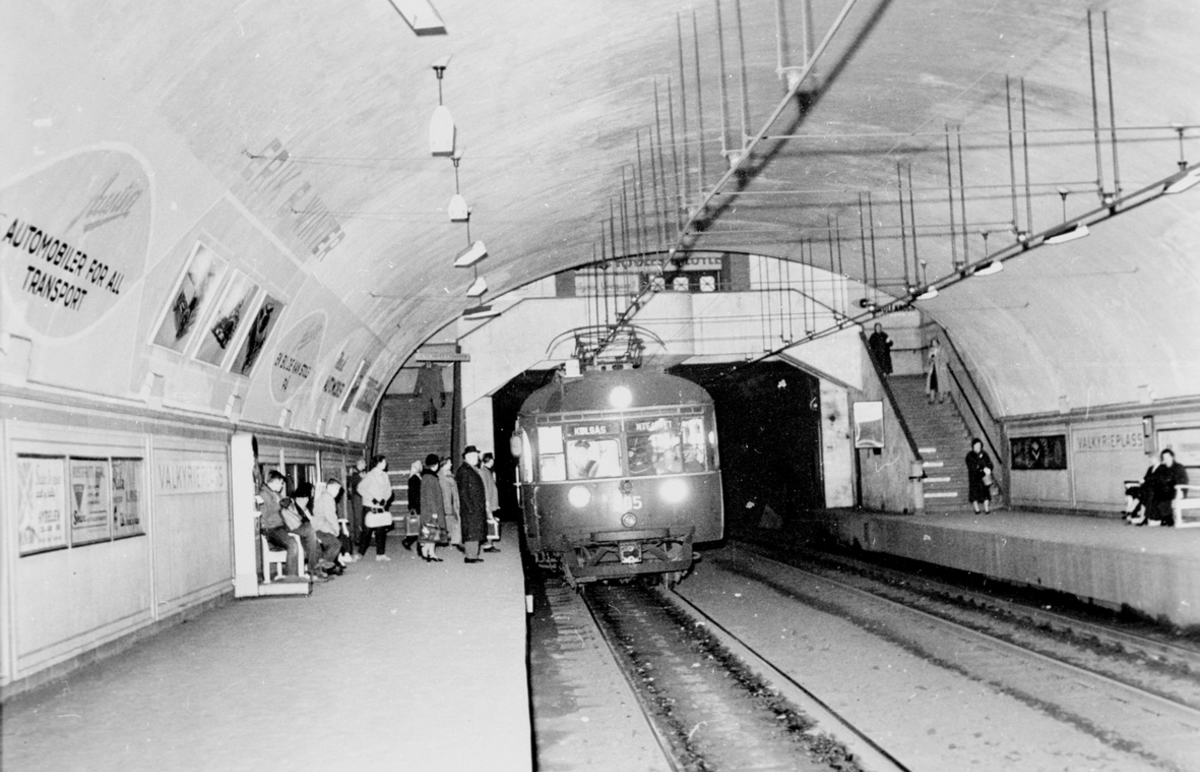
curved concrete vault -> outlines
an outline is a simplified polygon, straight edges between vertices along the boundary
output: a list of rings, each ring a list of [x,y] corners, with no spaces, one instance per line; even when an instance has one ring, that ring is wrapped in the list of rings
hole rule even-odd
[[[100,244],[101,227],[86,237],[125,278],[118,291],[93,289],[86,323],[70,322],[71,308],[33,313],[48,291],[31,295],[29,254],[9,243],[1,320],[7,370],[50,387],[89,391],[359,440],[381,390],[416,348],[463,313],[474,272],[451,265],[469,238],[485,240],[490,256],[477,266],[493,297],[559,271],[614,254],[605,222],[625,194],[630,213],[615,255],[675,246],[675,228],[728,169],[728,153],[761,128],[788,88],[776,67],[800,63],[805,45],[801,2],[723,1],[720,39],[714,2],[606,2],[435,0],[446,33],[417,36],[387,0],[293,4],[252,0],[179,4],[12,0],[0,37],[5,76],[0,204],[7,230],[20,220],[68,242],[104,197],[118,215],[122,190],[149,208],[114,244]],[[831,268],[904,300],[943,278],[940,294],[914,303],[947,328],[990,386],[1003,416],[1195,395],[1200,376],[1197,307],[1200,187],[1173,197],[1157,195],[1179,165],[1200,162],[1200,65],[1193,53],[1200,10],[1191,0],[1098,2],[859,0],[794,98],[727,185],[711,197],[686,243],[698,249],[747,251]],[[155,340],[199,244],[280,309],[264,353],[274,366],[238,370],[239,353],[200,355],[197,342],[174,347]],[[464,151],[457,179],[472,208],[470,227],[447,220],[455,167],[429,153],[428,130],[439,87],[430,63],[451,54],[442,87]],[[1088,218],[1091,236],[1065,244],[1042,246],[1040,234],[1065,220]],[[811,47],[846,6],[838,0],[812,0]],[[1007,259],[1002,274],[948,283],[1001,250]],[[780,7],[787,29],[781,55],[777,25]],[[643,228],[628,228],[634,209],[645,212]],[[1013,247],[1024,230],[1033,249]]]

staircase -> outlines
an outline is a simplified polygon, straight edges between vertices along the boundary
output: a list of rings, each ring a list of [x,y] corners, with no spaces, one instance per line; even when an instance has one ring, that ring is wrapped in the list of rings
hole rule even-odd
[[[922,456],[925,473],[924,488],[925,511],[931,513],[965,512],[971,509],[968,499],[968,481],[965,457],[970,448],[970,439],[965,425],[953,403],[948,398],[942,403],[928,404],[924,388],[925,379],[924,375],[908,376],[888,376],[888,383],[895,399],[895,408],[904,418]]]

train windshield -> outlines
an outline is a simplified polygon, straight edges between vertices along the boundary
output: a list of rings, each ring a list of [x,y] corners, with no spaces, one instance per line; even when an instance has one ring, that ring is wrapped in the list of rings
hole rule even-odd
[[[698,416],[680,419],[663,417],[627,420],[626,425],[626,445],[629,474],[633,476],[648,476],[705,471],[707,458],[703,417]]]

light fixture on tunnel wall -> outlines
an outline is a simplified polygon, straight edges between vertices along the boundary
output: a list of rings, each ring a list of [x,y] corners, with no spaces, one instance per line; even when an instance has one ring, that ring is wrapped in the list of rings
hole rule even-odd
[[[1059,244],[1085,237],[1089,235],[1089,230],[1086,223],[1080,222],[1065,224],[1046,231],[1043,239],[1043,243],[1048,244]]]
[[[437,60],[431,65],[436,75],[438,83],[438,105],[435,109],[430,121],[430,153],[435,157],[452,157],[455,149],[456,129],[453,118],[448,108],[443,104],[442,91],[442,80],[451,57],[447,55]]]
[[[473,298],[480,298],[488,289],[486,281],[484,277],[476,276],[474,280],[467,290],[467,296]]]
[[[488,252],[484,244],[481,240],[477,240],[469,244],[467,248],[458,253],[453,266],[460,268],[471,267],[488,256]]]
[[[459,165],[464,151],[460,144],[453,152],[452,159],[455,171],[455,193],[451,198],[447,208],[448,215],[451,222],[468,222],[470,217],[470,209],[465,199],[460,193],[459,182]]]
[[[970,274],[977,276],[984,276],[993,275],[1002,272],[1004,269],[1003,263],[998,260],[991,260],[974,269]]]
[[[1200,166],[1189,170],[1181,171],[1169,178],[1164,186],[1163,191],[1164,194],[1175,194],[1183,192],[1200,183]]]
[[[916,297],[917,300],[930,300],[935,298],[938,296],[939,292],[936,286],[929,286],[926,291]]]

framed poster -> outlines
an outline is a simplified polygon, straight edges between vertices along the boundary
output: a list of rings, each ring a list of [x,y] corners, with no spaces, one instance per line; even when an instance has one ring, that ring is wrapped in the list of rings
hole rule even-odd
[[[248,315],[259,288],[244,274],[235,270],[215,311],[207,325],[195,355],[195,359],[216,366],[220,366],[229,350],[233,349],[233,341],[241,323]]]
[[[196,242],[177,286],[170,296],[169,304],[154,339],[155,344],[180,353],[185,349],[210,298],[217,286],[225,263],[201,242]]]
[[[143,487],[143,460],[139,458],[113,458],[111,464],[112,537],[116,539],[139,535],[145,532],[142,520],[141,504]]]
[[[340,407],[340,412],[344,413],[348,412],[360,388],[368,366],[367,360],[362,360],[359,365],[351,382]]]
[[[71,513],[71,546],[111,540],[110,515],[109,460],[105,459],[71,458],[69,462],[69,505]]]
[[[278,319],[282,315],[283,305],[276,299],[268,295],[264,299],[255,316],[237,357],[234,361],[231,370],[235,374],[246,375],[250,374],[266,342]]]
[[[19,554],[23,556],[67,547],[66,513],[67,509],[66,486],[66,459],[62,457],[52,457],[33,455],[18,455],[17,460],[17,501]]]
[[[867,401],[853,403],[853,413],[855,448],[884,448],[883,419],[883,401]]]
[[[1010,439],[1011,465],[1012,470],[1063,470],[1067,469],[1066,438],[1065,433],[1056,435],[1023,437]]]

